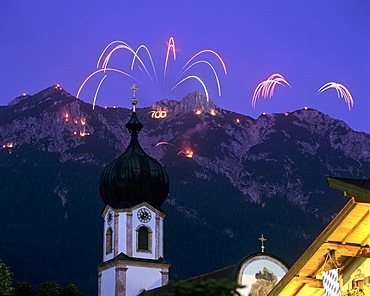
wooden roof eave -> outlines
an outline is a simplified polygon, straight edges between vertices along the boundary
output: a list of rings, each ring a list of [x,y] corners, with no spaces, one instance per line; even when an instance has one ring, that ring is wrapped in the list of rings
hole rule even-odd
[[[327,177],[326,176],[329,187],[340,190],[345,192],[345,195],[350,196],[354,196],[361,197],[367,199],[369,203],[370,201],[370,189],[366,188],[346,182],[342,180],[339,180],[333,177]]]
[[[279,282],[269,294],[270,296],[284,295],[280,294],[286,289],[288,284],[294,279],[299,272],[305,265],[310,259],[320,248],[327,240],[331,234],[335,231],[348,215],[349,215],[356,205],[354,198],[351,198],[343,208],[338,214],[324,230],[321,234],[310,246],[302,255],[296,262],[292,267]]]

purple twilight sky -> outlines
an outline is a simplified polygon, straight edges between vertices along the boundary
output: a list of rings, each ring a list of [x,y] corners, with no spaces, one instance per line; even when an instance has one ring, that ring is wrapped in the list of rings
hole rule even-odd
[[[146,75],[144,67],[138,60],[131,71],[132,52],[123,48],[118,49],[112,54],[107,67],[125,72],[134,78],[115,71],[99,72],[87,81],[80,94],[82,100],[92,104],[99,85],[96,105],[130,107],[131,92],[129,88],[135,78],[138,87],[139,107],[149,106],[162,98],[179,100],[188,93],[198,90],[204,92],[204,84],[212,101],[221,108],[252,116],[256,119],[263,111],[269,114],[293,111],[307,106],[344,121],[356,131],[370,132],[370,0],[364,0],[238,0],[189,0],[185,1],[151,0],[108,0],[67,0],[63,1],[43,0],[32,1],[18,0],[1,0],[0,5],[0,105],[4,105],[23,93],[34,94],[54,84],[59,84],[71,94],[76,95],[82,82],[96,70],[97,62],[104,48],[113,41],[123,41],[135,50],[141,45],[145,45],[152,55],[155,73],[145,48],[140,49],[139,54],[150,75]],[[253,93],[258,84],[274,73],[280,73],[291,86],[277,84],[272,98],[257,98],[256,109],[251,106]],[[335,89],[331,88],[318,95],[318,89],[329,81],[343,84],[352,94],[354,105],[350,112],[345,100],[338,97]],[[224,74],[221,62],[213,52],[205,51],[194,58],[188,65],[198,61],[182,75],[181,70],[190,58],[203,50],[213,50],[225,61],[228,74]],[[176,59],[170,54],[164,76],[168,41],[171,36],[175,39]],[[219,97],[216,77],[212,67],[218,76],[222,88]],[[173,86],[185,77],[190,77],[171,91]],[[109,50],[121,44],[117,43],[110,46]]]

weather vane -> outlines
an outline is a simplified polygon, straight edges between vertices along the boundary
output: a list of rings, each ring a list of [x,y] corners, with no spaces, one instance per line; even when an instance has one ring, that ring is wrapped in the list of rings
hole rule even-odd
[[[264,238],[263,233],[259,239],[261,242],[262,243],[261,248],[262,252],[264,252],[265,246],[264,245],[264,241],[268,240]]]
[[[136,112],[136,105],[138,101],[137,101],[136,97],[136,93],[139,89],[136,87],[135,80],[133,86],[130,87],[130,88],[133,92],[133,97],[131,101],[133,106],[133,112]]]

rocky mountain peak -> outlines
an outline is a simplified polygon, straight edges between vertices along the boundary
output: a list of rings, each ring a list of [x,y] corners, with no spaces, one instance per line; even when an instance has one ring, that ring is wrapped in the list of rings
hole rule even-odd
[[[7,106],[12,106],[17,104],[29,98],[30,97],[32,96],[29,95],[24,93],[24,94],[15,98],[11,101],[9,102]]]
[[[66,91],[59,85],[53,85],[33,95],[24,94],[12,100],[8,105],[9,106],[13,106],[22,103],[23,108],[27,104],[28,108],[32,108],[37,104],[41,104],[47,101],[51,100],[55,102],[59,100],[60,102],[64,101],[67,102],[67,99],[72,100],[70,99],[76,100],[76,98]]]
[[[152,104],[151,108],[157,110],[161,109],[164,110],[171,110],[174,114],[181,113],[194,112],[199,111],[208,113],[219,108],[210,100],[206,98],[201,92],[197,91],[192,93],[191,93],[182,98],[180,102],[178,101],[163,99],[158,102]]]

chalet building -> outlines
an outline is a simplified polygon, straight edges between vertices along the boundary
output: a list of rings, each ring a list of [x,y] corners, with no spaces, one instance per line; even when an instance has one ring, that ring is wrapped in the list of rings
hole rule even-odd
[[[304,253],[290,269],[283,278],[268,295],[273,296],[283,295],[312,296],[324,295],[324,290],[330,289],[325,286],[325,277],[323,280],[323,275],[327,272],[336,270],[338,281],[339,293],[352,290],[362,289],[370,283],[370,179],[363,180],[329,177],[327,179],[329,186],[343,191],[345,196],[351,197],[344,207]],[[352,295],[363,295],[357,294],[354,291]],[[337,293],[328,295],[342,295]]]

